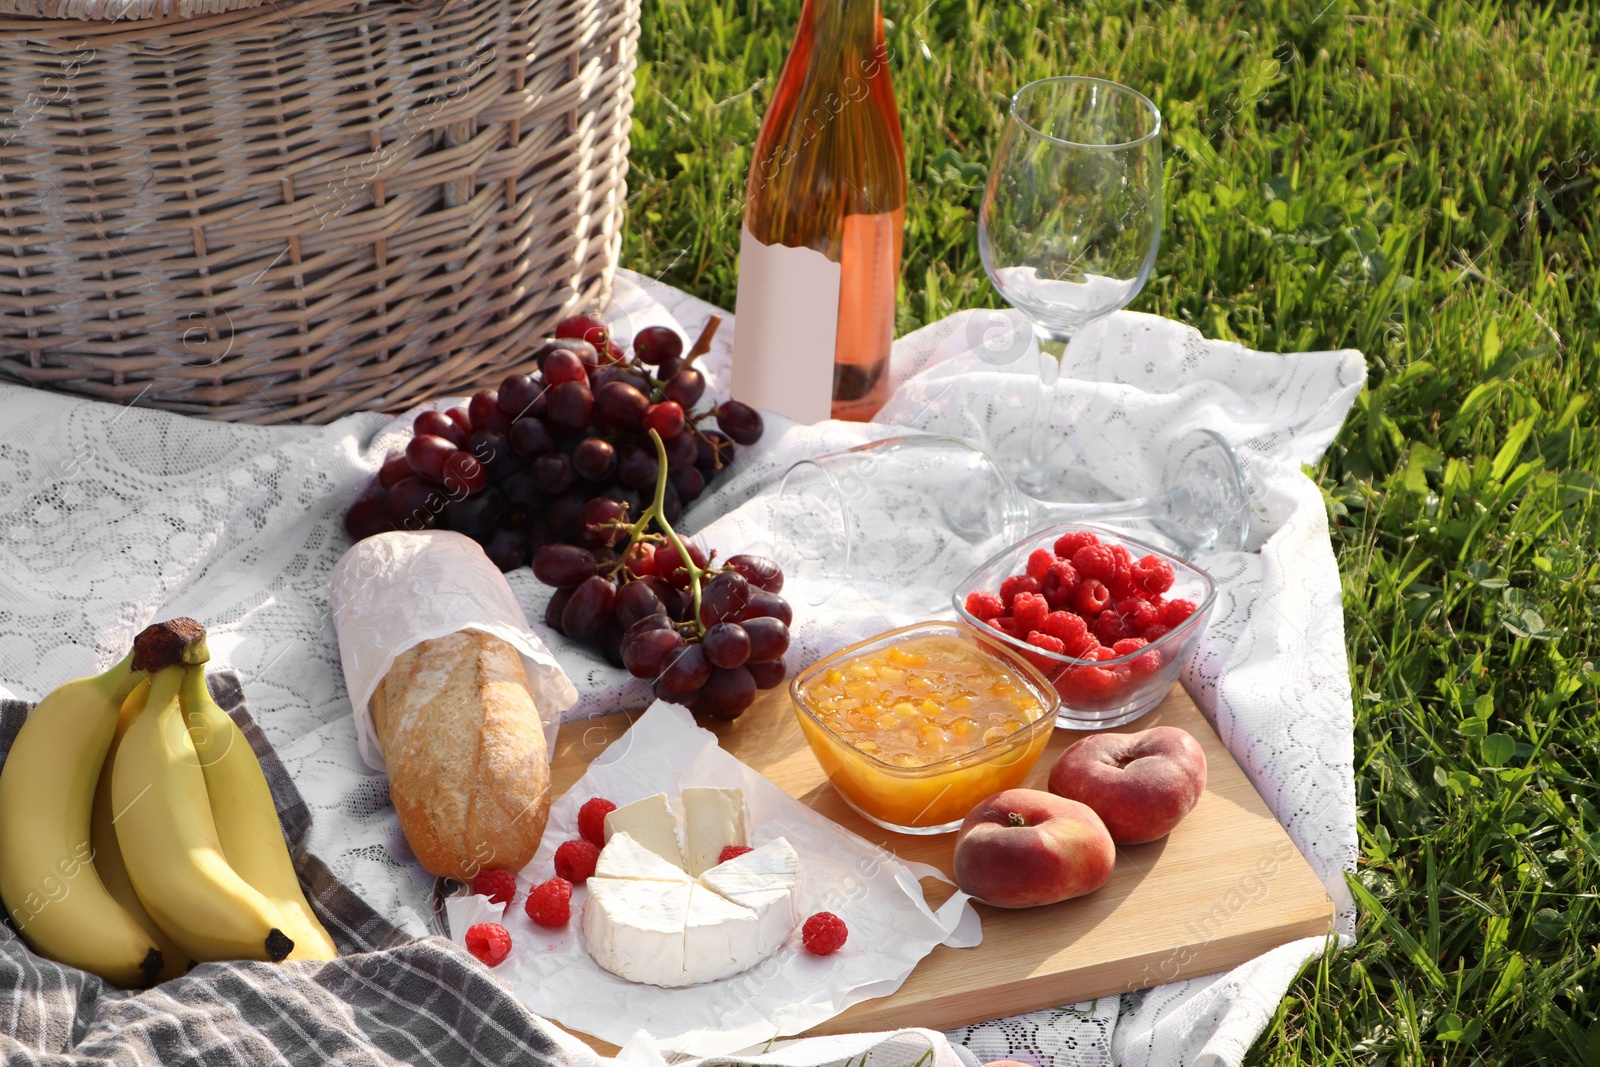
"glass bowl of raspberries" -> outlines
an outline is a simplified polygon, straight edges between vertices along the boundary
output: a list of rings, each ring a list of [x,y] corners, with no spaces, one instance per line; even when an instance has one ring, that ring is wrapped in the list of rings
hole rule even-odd
[[[1192,655],[1215,602],[1215,583],[1204,570],[1116,530],[1090,524],[1062,523],[1037,532],[984,563],[957,588],[953,598],[957,614],[966,624],[991,631],[1045,675],[1061,698],[1056,724],[1070,729],[1101,730],[1128,723],[1161,702]]]

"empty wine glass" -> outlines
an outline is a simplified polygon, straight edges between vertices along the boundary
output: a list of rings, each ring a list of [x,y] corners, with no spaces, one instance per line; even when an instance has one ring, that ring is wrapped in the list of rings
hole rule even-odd
[[[1157,491],[1138,497],[1094,503],[1048,502],[1026,495],[985,450],[961,438],[933,435],[895,437],[793,464],[768,503],[774,554],[789,577],[784,595],[812,607],[828,602],[844,586],[907,612],[936,612],[946,607],[951,588],[980,563],[1039,529],[1061,522],[1091,522],[1135,529],[1138,537],[1186,559],[1243,547],[1251,516],[1244,476],[1233,449],[1214,431],[1198,429],[1179,434],[1167,448]]]
[[[1015,93],[996,154],[980,213],[979,248],[986,271],[1000,294],[1029,319],[1037,340],[1040,380],[1026,460],[1015,479],[1030,496],[1051,498],[1054,480],[1049,463],[1050,418],[1061,358],[1070,339],[1087,324],[1126,306],[1144,287],[1159,247],[1162,210],[1161,115],[1151,100],[1130,88],[1095,77],[1058,77],[1032,82]]]

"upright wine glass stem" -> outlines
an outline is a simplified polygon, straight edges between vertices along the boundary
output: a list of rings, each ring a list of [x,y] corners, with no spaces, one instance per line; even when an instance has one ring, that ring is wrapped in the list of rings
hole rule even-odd
[[[1071,338],[1070,334],[1051,331],[1036,325],[1035,330],[1039,371],[1039,382],[1029,439],[1027,456],[1017,478],[1019,487],[1031,497],[1046,497],[1053,480],[1050,456],[1054,429],[1052,416],[1062,359]]]

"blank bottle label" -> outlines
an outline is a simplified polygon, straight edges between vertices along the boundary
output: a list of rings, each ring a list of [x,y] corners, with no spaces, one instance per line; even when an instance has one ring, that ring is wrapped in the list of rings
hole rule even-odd
[[[732,394],[753,407],[774,411],[802,423],[813,423],[830,418],[842,275],[842,267],[814,249],[762,244],[746,226],[742,229],[732,374]]]

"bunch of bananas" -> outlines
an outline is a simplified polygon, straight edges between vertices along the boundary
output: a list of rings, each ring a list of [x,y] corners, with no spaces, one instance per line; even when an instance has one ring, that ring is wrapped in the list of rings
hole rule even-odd
[[[24,722],[0,771],[0,900],[26,943],[45,957],[89,971],[123,988],[146,986],[184,973],[193,963],[224,960],[333,959],[337,951],[301,891],[263,771],[241,730],[211,698],[205,679],[205,630],[191,619],[176,619],[142,631],[128,656],[103,674],[67,682],[44,698]]]

